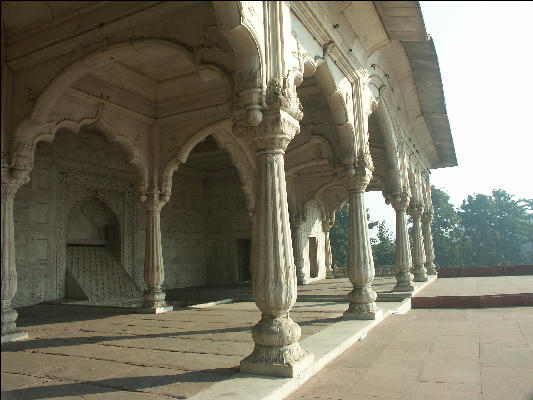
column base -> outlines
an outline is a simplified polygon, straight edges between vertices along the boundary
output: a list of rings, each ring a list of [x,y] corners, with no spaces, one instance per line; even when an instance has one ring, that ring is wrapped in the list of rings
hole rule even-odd
[[[173,306],[163,306],[161,307],[142,307],[137,309],[136,312],[140,314],[157,314],[169,312],[173,311]]]
[[[294,344],[286,347],[290,347],[296,345],[301,353],[297,359],[288,361],[283,364],[271,362],[271,363],[261,360],[261,358],[268,359],[268,355],[272,352],[277,353],[279,348],[268,348],[257,345],[251,355],[241,361],[240,366],[240,373],[292,378],[297,377],[304,371],[312,365],[314,361],[314,355],[300,348],[298,343],[294,343]],[[257,357],[259,352],[262,357]]]
[[[418,282],[427,282],[429,278],[428,279],[428,275],[424,273],[425,274],[414,274],[414,278],[413,281]]]
[[[383,311],[375,306],[376,310],[372,311],[362,312],[354,312],[349,309],[343,313],[343,319],[348,320],[381,320],[383,317]]]
[[[437,275],[437,271],[435,266],[432,262],[430,265],[425,265],[427,271],[427,275]]]
[[[413,281],[418,282],[424,282],[428,281],[427,271],[425,267],[423,266],[417,266],[411,270],[411,272],[414,276]]]
[[[22,332],[15,332],[7,334],[1,336],[1,343],[6,343],[26,339],[28,338],[28,332],[24,332],[20,331]]]
[[[415,287],[413,282],[411,281],[409,282],[399,282],[394,286],[393,291],[402,292],[410,292],[415,290]]]

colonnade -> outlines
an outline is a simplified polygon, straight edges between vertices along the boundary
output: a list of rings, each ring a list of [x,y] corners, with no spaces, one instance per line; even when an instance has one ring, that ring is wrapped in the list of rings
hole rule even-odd
[[[245,139],[254,151],[256,164],[254,224],[252,259],[252,272],[254,299],[263,316],[252,330],[255,347],[252,353],[241,362],[242,372],[282,376],[294,376],[311,363],[314,356],[299,346],[300,328],[288,315],[297,300],[297,273],[293,253],[291,230],[301,225],[289,220],[284,163],[284,152],[290,141],[299,131],[298,120],[284,110],[279,109],[264,116],[260,126],[235,126],[236,134]],[[349,304],[344,319],[378,319],[382,313],[376,303],[377,295],[371,285],[375,274],[364,197],[365,191],[372,177],[373,165],[370,153],[361,153],[353,167],[345,169],[344,181],[349,193],[349,240],[348,275],[354,289],[348,294]],[[415,290],[413,281],[428,281],[428,275],[436,274],[431,229],[433,210],[429,202],[411,197],[411,188],[407,186],[390,196],[390,201],[396,213],[396,247],[395,258],[397,283],[394,290],[402,292]],[[21,171],[3,164],[2,172],[2,340],[21,333],[16,328],[17,313],[11,305],[17,286],[14,237],[13,202],[17,190],[29,180],[30,168]],[[158,313],[173,310],[165,304],[165,295],[161,288],[164,278],[164,270],[161,243],[160,213],[169,196],[154,187],[140,197],[147,211],[146,247],[144,275],[146,286],[143,306],[137,311],[147,313]],[[331,265],[331,250],[329,242],[329,231],[333,221],[324,225],[326,236],[326,259]],[[413,250],[411,253],[407,223],[407,213],[413,218]]]

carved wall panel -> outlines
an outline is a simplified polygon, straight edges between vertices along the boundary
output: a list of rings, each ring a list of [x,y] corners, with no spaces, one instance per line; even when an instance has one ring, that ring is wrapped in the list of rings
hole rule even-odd
[[[122,246],[121,257],[121,263],[130,276],[134,277],[133,262],[133,245],[134,241],[133,218],[134,214],[133,205],[133,185],[129,182],[116,177],[80,173],[71,171],[61,170],[59,174],[58,230],[57,253],[57,290],[58,298],[62,298],[65,292],[66,256],[66,229],[70,212],[75,207],[81,202],[92,197],[100,199],[106,206],[110,208],[117,217],[120,226]]]

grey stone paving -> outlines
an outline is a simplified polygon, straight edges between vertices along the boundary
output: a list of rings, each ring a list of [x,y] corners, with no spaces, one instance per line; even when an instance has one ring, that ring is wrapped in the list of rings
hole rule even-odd
[[[365,340],[353,346],[300,389],[288,398],[292,400],[315,399],[320,400],[346,399],[355,400],[403,399],[444,400],[448,399],[489,400],[533,400],[533,307],[522,308],[413,310],[403,315],[392,315],[370,333]]]
[[[260,319],[260,313],[254,303],[234,303],[208,308],[182,308],[170,313],[155,315],[138,314],[123,308],[101,308],[81,306],[43,304],[19,309],[19,326],[29,333],[31,339],[2,346],[2,399],[17,399],[90,398],[99,399],[142,398],[151,399],[186,398],[237,372],[240,360],[252,351],[251,327]],[[302,326],[302,340],[338,320],[347,305],[329,302],[297,304],[290,316]]]

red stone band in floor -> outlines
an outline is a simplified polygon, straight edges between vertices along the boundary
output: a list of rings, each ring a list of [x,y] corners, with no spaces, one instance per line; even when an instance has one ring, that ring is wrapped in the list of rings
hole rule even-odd
[[[515,294],[481,295],[469,296],[446,296],[424,297],[413,297],[411,300],[411,306],[418,309],[425,308],[472,308],[495,307],[522,306],[533,306],[533,293],[517,293]]]
[[[464,267],[442,268],[439,269],[438,274],[439,278],[469,277],[498,276],[533,275],[533,265],[517,265],[513,266],[495,266],[473,267]]]

